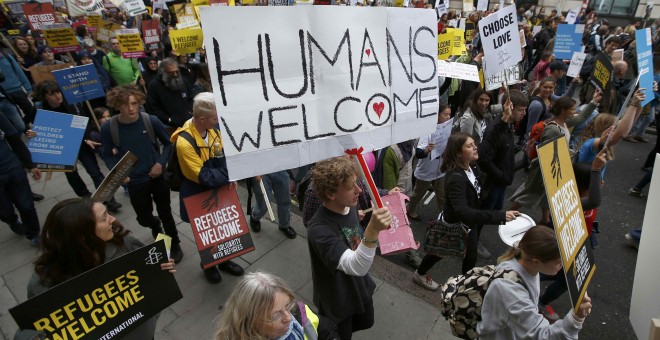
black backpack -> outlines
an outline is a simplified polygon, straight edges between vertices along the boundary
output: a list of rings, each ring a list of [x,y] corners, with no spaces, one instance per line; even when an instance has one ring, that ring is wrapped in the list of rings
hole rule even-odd
[[[165,181],[168,185],[171,191],[180,191],[181,184],[184,177],[182,173],[178,158],[176,147],[176,143],[175,141],[170,149],[168,157],[168,162],[163,174]],[[183,138],[191,144],[198,156],[201,156],[201,151],[192,135],[185,131],[181,131],[179,134],[179,137]]]

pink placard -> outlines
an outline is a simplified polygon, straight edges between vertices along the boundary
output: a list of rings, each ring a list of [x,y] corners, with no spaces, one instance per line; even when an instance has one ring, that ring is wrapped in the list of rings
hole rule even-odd
[[[409,221],[406,214],[405,202],[409,199],[404,193],[395,193],[381,197],[384,206],[387,206],[392,217],[392,222],[389,229],[380,232],[378,236],[381,254],[395,254],[411,250],[415,250],[420,247],[419,243],[415,241]]]

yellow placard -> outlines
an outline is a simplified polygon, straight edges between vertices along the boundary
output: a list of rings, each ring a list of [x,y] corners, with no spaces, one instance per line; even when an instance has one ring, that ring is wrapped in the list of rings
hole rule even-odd
[[[174,4],[175,13],[177,20],[177,22],[181,24],[185,24],[198,21],[195,12],[194,5],[190,3],[184,4]]]
[[[98,29],[102,21],[102,16],[98,14],[89,14],[88,16],[87,14],[87,19],[88,27],[94,27]]]
[[[195,7],[200,6],[210,5],[210,4],[209,0],[192,0],[191,2]]]
[[[169,31],[170,40],[173,50],[179,53],[187,54],[190,53],[194,53],[203,46],[203,37],[202,28],[196,29],[174,30]]]
[[[63,27],[47,29],[43,29],[42,31],[46,40],[48,45],[53,49],[54,53],[63,53],[77,51],[80,47],[73,30],[70,26],[66,27]]]
[[[11,30],[7,30],[8,35],[13,36],[21,35],[20,34],[20,30],[18,29],[9,29]]]
[[[570,295],[574,308],[578,309],[588,285],[596,268],[591,247],[587,245],[588,233],[581,204],[581,198],[576,183],[566,137],[562,133],[561,136],[545,143],[538,148],[538,155],[541,171],[556,234]]]
[[[149,14],[149,15],[153,15],[153,8],[149,6],[145,6],[145,7],[147,10]]]
[[[463,38],[464,32],[460,29],[448,28],[444,34],[438,35],[438,60],[447,60],[450,56],[455,55],[461,55],[466,50]]]
[[[114,31],[118,30],[122,27],[121,26],[117,24],[103,20],[101,20],[99,25],[99,29],[97,33],[97,38],[96,38],[99,42],[106,43],[108,42],[110,37],[114,36]]]
[[[121,30],[117,32],[117,36],[120,47],[120,50],[123,58],[141,58],[145,56],[144,46],[143,45],[142,40],[138,32],[122,32]]]

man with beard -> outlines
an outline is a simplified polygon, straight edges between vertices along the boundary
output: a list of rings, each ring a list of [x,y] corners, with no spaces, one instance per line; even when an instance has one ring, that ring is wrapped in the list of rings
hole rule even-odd
[[[151,114],[155,115],[165,124],[174,127],[181,127],[186,121],[192,117],[192,93],[191,84],[187,83],[181,75],[179,69],[177,62],[170,58],[163,60],[159,66],[159,74],[149,83],[147,93],[148,97],[147,102],[147,109]]]

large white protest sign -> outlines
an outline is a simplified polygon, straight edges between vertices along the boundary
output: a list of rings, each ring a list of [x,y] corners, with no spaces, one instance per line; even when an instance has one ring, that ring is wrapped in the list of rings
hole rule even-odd
[[[505,81],[507,85],[518,84],[522,82],[522,73],[521,66],[522,65],[518,64],[492,75],[484,78],[485,85],[485,89],[489,91],[500,88]],[[484,74],[489,66],[488,64],[484,64]]]
[[[438,60],[438,76],[448,78],[454,78],[466,80],[476,82],[480,82],[478,68],[476,65],[460,63],[456,62],[447,62],[442,60]]]
[[[295,6],[290,8],[270,7],[206,7],[201,9],[204,43],[207,48],[212,81],[219,115],[224,149],[231,179],[238,179],[296,167],[341,154],[347,149],[361,147],[369,151],[431,133],[435,125],[438,104],[436,15],[432,10],[411,10],[396,8],[359,8],[332,6]]]
[[[565,21],[568,24],[574,24],[576,21],[579,10],[579,8],[575,8],[577,9],[570,9],[566,16]]]
[[[484,58],[489,67],[485,72],[485,76],[491,76],[505,69],[515,65],[522,60],[521,47],[515,10],[515,6],[508,6],[486,17],[479,21],[479,30],[484,51]]]
[[[574,52],[573,56],[570,63],[567,73],[567,76],[571,77],[575,77],[579,76],[579,73],[582,68],[583,65],[587,55],[586,53],[578,52]]]

